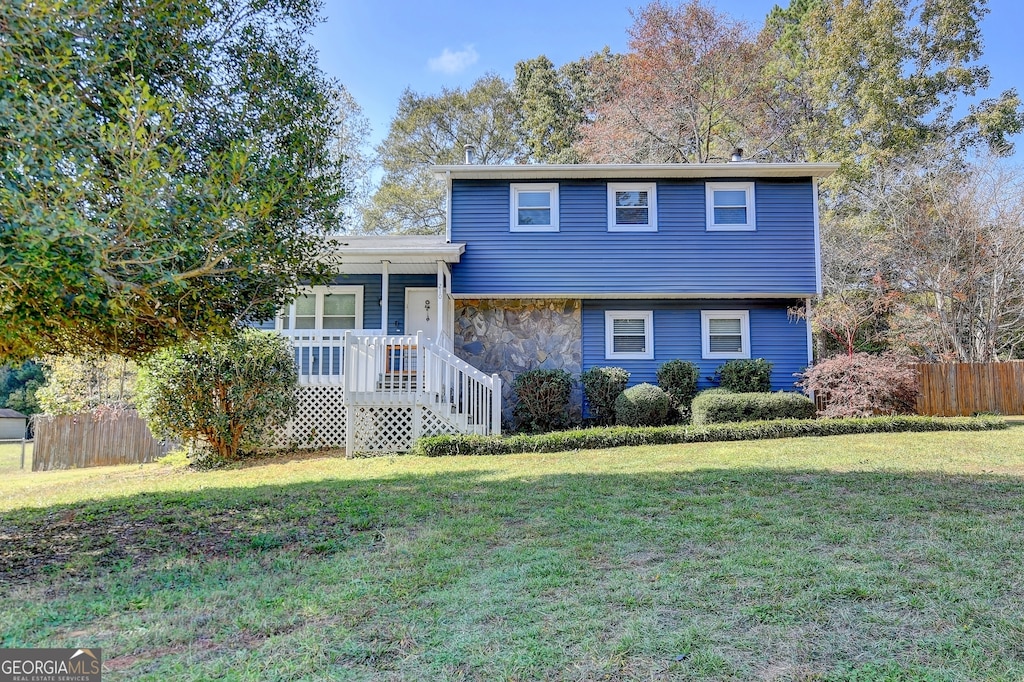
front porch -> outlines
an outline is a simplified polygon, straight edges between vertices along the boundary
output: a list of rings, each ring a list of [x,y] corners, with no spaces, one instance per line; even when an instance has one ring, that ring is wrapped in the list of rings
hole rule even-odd
[[[501,424],[501,378],[481,372],[452,353],[453,304],[450,265],[457,262],[465,246],[446,243],[442,237],[353,237],[337,240],[341,262],[335,282],[328,286],[311,288],[276,319],[275,329],[291,341],[298,371],[300,406],[294,419],[276,440],[287,447],[345,447],[348,455],[406,451],[417,437],[447,433],[500,434]]]

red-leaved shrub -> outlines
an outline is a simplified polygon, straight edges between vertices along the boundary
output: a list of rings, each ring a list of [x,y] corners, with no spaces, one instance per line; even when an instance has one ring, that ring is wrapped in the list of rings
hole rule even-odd
[[[875,415],[914,414],[919,388],[916,370],[906,362],[893,356],[856,353],[852,355],[837,355],[821,361],[804,372],[799,385],[809,392],[813,392],[823,400],[825,408],[817,413],[822,417],[865,417]]]

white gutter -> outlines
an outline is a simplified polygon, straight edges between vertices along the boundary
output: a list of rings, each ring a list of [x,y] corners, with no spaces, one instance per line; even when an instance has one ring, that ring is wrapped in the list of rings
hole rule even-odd
[[[450,179],[487,179],[506,180],[529,179],[607,179],[694,178],[720,178],[827,177],[839,169],[839,164],[829,163],[771,163],[731,162],[727,163],[682,164],[545,164],[513,165],[438,165],[431,168],[433,173]]]

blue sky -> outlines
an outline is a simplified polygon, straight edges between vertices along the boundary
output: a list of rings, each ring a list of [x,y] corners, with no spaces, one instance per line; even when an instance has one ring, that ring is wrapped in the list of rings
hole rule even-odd
[[[507,78],[513,76],[515,62],[545,54],[558,66],[608,46],[616,52],[627,48],[627,29],[632,23],[629,9],[642,7],[645,2],[625,3],[621,0],[521,0],[515,3],[467,2],[456,0],[325,0],[326,22],[317,29],[311,40],[320,54],[321,68],[344,83],[371,120],[374,144],[385,136],[401,93],[407,86],[420,93],[436,93],[443,87],[467,86],[489,71]],[[1019,0],[989,0],[989,12],[982,25],[985,48],[983,60],[992,70],[991,96],[1013,86],[1024,94],[1024,70],[1019,29],[1024,23],[1024,3]],[[733,0],[716,3],[719,8],[757,27],[776,2],[772,0]],[[1015,160],[1024,163],[1024,136],[1018,136]]]

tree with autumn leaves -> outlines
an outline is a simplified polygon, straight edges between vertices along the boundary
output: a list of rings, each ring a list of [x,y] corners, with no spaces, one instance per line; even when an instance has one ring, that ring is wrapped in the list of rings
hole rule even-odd
[[[635,15],[636,22],[630,30],[630,49],[616,70],[602,74],[613,81],[600,89],[603,95],[596,103],[579,145],[582,157],[595,162],[618,163],[696,163],[728,160],[732,150],[757,136],[759,74],[763,66],[763,52],[749,28],[701,1],[674,6],[658,1],[647,5]]]
[[[466,91],[446,91],[436,98],[406,95],[380,152],[388,172],[374,205],[417,206],[417,220],[373,221],[376,228],[415,223],[418,232],[443,230],[444,194],[425,174],[429,164],[459,161],[463,144],[474,143],[481,162],[554,163],[697,163],[726,161],[738,146],[749,160],[772,162],[828,161],[840,163],[840,171],[821,186],[825,296],[816,303],[816,327],[822,352],[893,349],[935,359],[991,359],[1024,354],[1019,339],[1024,330],[1024,303],[1010,294],[1024,265],[1007,240],[1021,194],[1021,175],[1002,167],[997,185],[987,193],[962,191],[963,184],[990,177],[1000,158],[1013,152],[1012,136],[1024,130],[1022,103],[1013,89],[989,97],[990,72],[984,64],[980,22],[987,11],[984,0],[950,0],[925,4],[902,0],[792,0],[787,7],[775,7],[759,29],[742,23],[704,0],[674,4],[657,0],[635,12],[627,53],[598,52],[558,67],[544,56],[518,62],[511,83],[490,75]],[[477,122],[501,118],[512,135],[472,135]],[[987,303],[976,300],[982,291],[1008,292]],[[434,112],[445,109],[454,115],[439,127]],[[406,152],[408,139],[425,140],[413,155]],[[999,216],[993,216],[993,196],[1001,196]],[[963,328],[974,340],[953,338]],[[972,277],[991,285],[971,287]],[[473,109],[460,104],[472,97]]]

